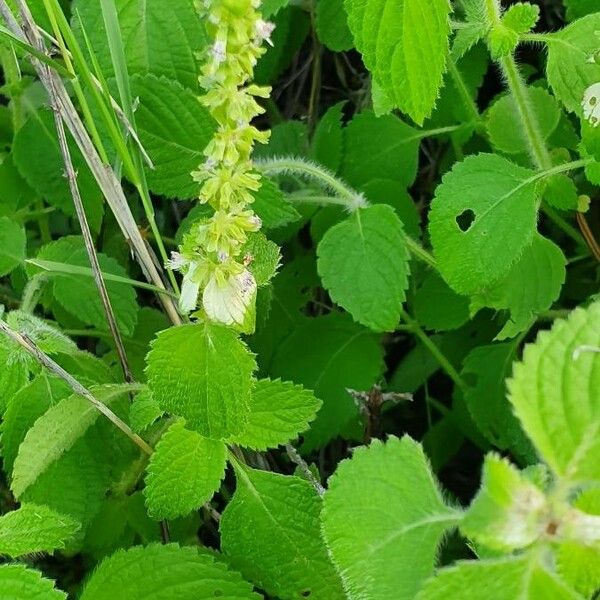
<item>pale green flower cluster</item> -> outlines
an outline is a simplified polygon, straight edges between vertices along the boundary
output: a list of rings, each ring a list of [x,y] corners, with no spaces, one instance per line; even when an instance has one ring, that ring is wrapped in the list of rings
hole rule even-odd
[[[260,0],[198,0],[197,10],[213,43],[207,50],[199,81],[206,94],[199,99],[209,110],[217,123],[217,131],[203,153],[207,159],[192,176],[201,184],[200,202],[209,204],[215,211],[212,217],[198,221],[184,238],[178,253],[174,253],[169,266],[184,273],[180,305],[181,310],[188,313],[197,309],[201,301],[201,308],[206,318],[228,324],[243,325],[249,312],[254,310],[257,284],[248,267],[253,257],[243,255],[243,247],[250,233],[260,230],[261,222],[251,209],[254,194],[260,187],[260,177],[253,169],[251,156],[255,143],[267,143],[270,132],[260,131],[252,125],[253,119],[264,111],[255,98],[268,98],[271,88],[251,84],[257,59],[265,52],[262,44],[269,41],[274,26],[262,20],[258,11]]]

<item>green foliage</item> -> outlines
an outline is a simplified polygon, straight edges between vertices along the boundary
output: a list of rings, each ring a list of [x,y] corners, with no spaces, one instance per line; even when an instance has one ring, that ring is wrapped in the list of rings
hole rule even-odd
[[[1,217],[0,222],[0,275],[5,275],[9,273],[22,263],[25,257],[26,245],[26,240],[25,231],[22,226],[12,221],[7,217]]]
[[[20,600],[24,598],[29,598],[32,600],[66,600],[67,597],[65,593],[55,589],[53,581],[43,578],[39,572],[18,564],[5,564],[0,566],[0,584],[2,588],[3,597],[7,600]]]
[[[349,26],[357,48],[362,54],[366,65],[397,107],[408,114],[416,123],[420,124],[431,114],[442,82],[448,47],[450,4],[444,0],[434,0],[426,4],[415,0],[370,0],[364,2],[345,0]]]
[[[432,574],[439,545],[444,534],[461,519],[460,511],[446,505],[433,478],[426,458],[418,444],[408,437],[390,438],[385,444],[377,442],[356,452],[351,460],[342,462],[331,480],[324,501],[323,530],[328,549],[342,577],[349,598],[413,598],[423,581]],[[405,558],[408,553],[412,557],[409,562]]]
[[[250,411],[251,378],[256,366],[254,357],[232,330],[220,325],[207,323],[202,325],[190,325],[169,329],[160,333],[152,345],[152,349],[148,356],[147,375],[154,399],[162,409],[175,415],[184,417],[188,426],[206,437],[213,439],[226,439],[243,431]]]
[[[520,35],[527,33],[535,26],[538,20],[540,12],[539,7],[527,2],[518,2],[510,7],[504,14],[501,20],[493,25],[489,37],[489,42],[491,51],[494,58],[510,55],[516,48],[518,44]]]
[[[207,439],[196,432],[185,429],[184,422],[180,421],[171,426],[158,443],[147,467],[145,494],[149,515],[157,520],[174,518],[184,516],[210,499],[219,486],[224,474],[226,462],[226,445],[219,441]]]
[[[24,504],[18,509],[0,517],[0,555],[6,555],[10,557],[16,557],[35,552],[49,552],[57,549],[64,548],[65,543],[81,526],[73,519],[65,515],[61,515],[45,506],[40,506],[32,504]]]
[[[409,255],[404,243],[404,234],[402,224],[391,207],[383,204],[357,210],[351,217],[327,231],[318,247],[318,271],[333,301],[346,309],[354,319],[376,331],[393,331],[399,321],[408,281],[408,265]]]
[[[259,587],[284,600],[302,597],[308,597],[320,600],[335,600],[344,597],[340,581],[330,561],[319,531],[319,516],[321,508],[321,499],[309,483],[299,478],[248,469],[236,465],[236,492],[223,514],[220,524],[223,551],[234,567]]]
[[[184,600],[208,599],[216,596],[238,600],[259,600],[250,585],[243,581],[238,574],[228,569],[225,564],[208,553],[189,547],[180,547],[174,544],[164,546],[158,545],[150,545],[146,547],[133,547],[128,550],[118,552],[101,563],[87,583],[81,596],[81,600],[102,600],[123,596],[132,600],[157,599],[166,595]]]

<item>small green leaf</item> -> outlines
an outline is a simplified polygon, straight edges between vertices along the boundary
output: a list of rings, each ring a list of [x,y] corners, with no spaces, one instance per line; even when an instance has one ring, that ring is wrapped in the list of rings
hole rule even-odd
[[[80,396],[72,395],[49,408],[34,424],[27,433],[20,447],[14,463],[11,488],[16,497],[20,498],[25,490],[54,462],[74,445],[99,418],[100,413],[88,400]],[[97,399],[108,405],[130,390],[130,386],[122,385],[97,386],[91,390]]]
[[[267,239],[263,233],[258,233],[249,234],[246,244],[241,248],[242,256],[247,256],[251,261],[248,267],[254,277],[258,287],[261,287],[268,284],[271,279],[275,276],[280,265],[281,255],[279,247],[273,242]]]
[[[136,395],[131,404],[129,418],[131,427],[136,433],[140,433],[164,415],[164,411],[160,407],[154,398],[150,390],[146,388]]]
[[[353,45],[353,39],[348,24],[344,4],[344,0],[318,0],[316,7],[315,22],[317,34],[321,42],[329,49],[336,52],[341,52],[351,50]]]
[[[564,104],[568,111],[582,114],[582,103],[585,91],[588,87],[600,81],[600,64],[589,60],[600,47],[600,41],[596,33],[600,28],[600,13],[596,12],[574,22],[559,32],[552,35],[551,41],[548,45],[548,58],[546,70],[547,77],[556,97]]]
[[[279,228],[301,219],[301,215],[291,203],[285,199],[284,195],[277,185],[270,179],[263,177],[261,181],[261,186],[258,192],[254,192],[254,201],[251,207],[257,215],[262,221],[263,229],[269,230]]]
[[[26,254],[26,238],[25,229],[18,223],[6,217],[0,217],[0,276],[6,275],[12,271],[20,264],[24,261]]]
[[[153,544],[145,547],[138,546],[117,552],[103,561],[87,582],[81,595],[81,600],[113,600],[117,598],[127,598],[127,600],[159,600],[163,598],[171,598],[179,600],[197,600],[221,597],[225,600],[259,600],[259,596],[252,591],[252,587],[235,572],[228,569],[224,561],[217,560],[207,553],[193,547],[180,547],[175,544],[162,545]]]
[[[595,302],[585,309],[575,309],[566,320],[557,320],[550,331],[541,331],[535,343],[526,346],[522,361],[514,365],[513,377],[508,383],[509,397],[517,416],[542,457],[557,475],[572,483],[600,479],[600,461],[596,460],[600,453],[600,405],[597,400],[597,391],[600,387],[600,302]]]
[[[343,112],[346,102],[341,102],[329,108],[319,122],[315,130],[312,140],[311,155],[314,160],[336,173],[341,165],[343,156],[345,140],[345,132],[342,126]],[[317,6],[321,6],[324,2],[320,2]]]
[[[342,577],[349,599],[378,600],[390,598],[397,600],[413,600],[424,580],[433,573],[438,548],[445,533],[460,521],[461,513],[445,504],[420,445],[407,436],[401,439],[390,437],[386,443],[375,440],[370,446],[357,449],[351,459],[341,462],[329,482],[329,488],[325,495],[322,519],[324,536],[331,556]]]
[[[553,573],[549,572],[542,566],[535,563],[535,556],[521,555],[486,561],[462,561],[451,567],[442,569],[436,577],[429,580],[420,593],[416,596],[416,600],[485,600],[541,600],[584,600]]]
[[[514,51],[518,44],[520,35],[527,33],[534,27],[539,18],[540,11],[539,7],[526,2],[518,2],[510,7],[504,14],[499,22],[492,27],[489,36],[489,40],[492,57],[497,58],[508,55]]]
[[[308,597],[315,600],[341,600],[344,596],[340,581],[330,561],[319,530],[319,516],[321,509],[321,500],[309,483],[299,478],[240,467],[236,468],[237,489],[222,515],[220,526],[222,548],[232,565],[259,587],[271,595],[286,600]]]
[[[318,270],[324,285],[331,295],[332,300],[350,312],[354,319],[376,331],[393,331],[399,322],[408,282],[409,264],[409,254],[405,244],[403,225],[389,205],[376,205],[358,210],[344,221],[328,230],[318,246]]]
[[[148,465],[144,492],[149,515],[156,520],[171,519],[184,516],[211,499],[225,474],[227,450],[223,442],[207,439],[196,432],[185,429],[184,421],[177,421],[163,436],[157,445]]]
[[[79,523],[70,517],[58,513],[43,505],[27,504],[22,504],[20,508],[0,517],[0,555],[6,555],[13,558],[36,552],[50,552],[56,549],[62,549],[65,545],[65,541],[72,537],[80,527]]]
[[[536,180],[533,172],[518,166],[499,156],[490,154],[472,155],[457,165],[445,176],[431,205],[429,230],[434,251],[440,271],[446,280],[457,292],[465,294],[473,293],[503,277],[520,257],[526,247],[530,244],[536,228],[537,210]]]
[[[301,386],[279,380],[262,379],[256,382],[252,391],[250,403],[250,414],[246,428],[234,441],[240,445],[258,450],[265,450],[269,448],[274,448],[295,439],[298,435],[307,429],[309,424],[315,417],[321,403],[310,390],[305,389]]]
[[[162,409],[174,415],[184,417],[188,426],[210,439],[225,439],[240,433],[248,420],[252,376],[256,368],[254,357],[232,329],[216,324],[207,323],[176,327],[161,332],[153,343],[147,361],[147,374],[150,388],[156,401]]]
[[[363,56],[366,65],[378,82],[393,100],[394,104],[420,125],[432,113],[446,67],[450,29],[449,19],[450,3],[445,0],[434,0],[424,3],[420,0],[367,0],[360,2],[345,0],[349,27],[353,34],[356,46]]]
[[[523,477],[521,473],[506,460],[494,454],[489,454],[485,458],[481,488],[465,515],[460,527],[462,532],[471,539],[491,549],[507,552],[529,546],[544,534],[550,510],[544,493],[532,483]]]
[[[67,595],[54,587],[54,582],[43,577],[41,573],[37,571],[20,564],[5,564],[0,566],[0,587],[3,597],[7,600],[67,600]]]

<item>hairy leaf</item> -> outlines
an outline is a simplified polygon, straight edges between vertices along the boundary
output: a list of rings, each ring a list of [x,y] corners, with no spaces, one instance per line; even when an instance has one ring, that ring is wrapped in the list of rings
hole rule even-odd
[[[148,357],[147,372],[150,388],[156,401],[162,409],[175,415],[184,417],[188,426],[210,439],[225,439],[240,433],[244,428],[248,418],[252,375],[256,368],[254,357],[233,330],[221,325],[206,323],[177,327],[161,332],[153,343]]]
[[[305,389],[301,386],[279,380],[262,379],[257,381],[252,390],[249,419],[245,429],[242,433],[234,438],[235,442],[243,446],[259,450],[266,450],[291,441],[308,428],[309,423],[314,419],[321,403],[314,395],[312,391]]]
[[[421,447],[409,437],[399,439],[391,436],[386,443],[375,441],[369,446],[358,449],[350,460],[342,461],[329,482],[329,488],[324,497],[323,530],[328,549],[338,570],[341,574],[349,599],[374,600],[389,598],[412,600],[425,579],[432,574],[439,545],[444,534],[460,521],[460,513],[445,504]]]
[[[526,346],[522,361],[514,365],[513,377],[508,383],[510,400],[518,417],[542,457],[557,475],[573,483],[581,481],[600,479],[600,463],[597,459],[600,452],[600,405],[597,400],[600,382],[600,302],[595,302],[585,309],[581,308],[574,310],[566,320],[557,320],[550,331],[541,331],[535,343]]]
[[[0,517],[0,555],[6,555],[10,557],[16,557],[37,552],[50,552],[56,549],[64,548],[65,541],[72,537],[80,527],[79,523],[71,517],[60,514],[45,506],[32,504],[22,504],[20,508]]]
[[[149,515],[157,520],[172,519],[186,515],[212,498],[225,474],[227,451],[225,444],[220,441],[207,439],[194,431],[187,430],[183,421],[179,421],[170,427],[158,443],[147,467],[146,484],[144,491]]]
[[[537,207],[536,182],[533,172],[518,166],[497,155],[481,154],[471,156],[456,165],[443,179],[431,207],[429,230],[435,255],[441,272],[446,280],[457,292],[466,294],[473,293],[503,277],[530,243],[536,228]]]
[[[236,468],[237,487],[233,498],[223,513],[220,525],[222,549],[235,568],[269,594],[285,600],[307,597],[317,600],[335,600],[344,598],[340,581],[329,559],[319,531],[319,515],[321,508],[321,500],[309,483],[296,477],[287,477],[276,473],[240,468]]]
[[[176,598],[180,600],[208,600],[219,596],[229,600],[259,600],[259,596],[252,591],[252,587],[241,578],[239,574],[228,569],[224,563],[193,547],[180,547],[175,544],[163,545],[153,544],[146,547],[139,546],[119,551],[103,561],[86,584],[80,600],[112,600],[119,597],[131,600],[160,600],[164,598]]]
[[[3,600],[67,600],[67,595],[54,587],[54,582],[44,578],[40,572],[28,568],[24,565],[18,564],[5,564],[0,566],[0,588],[2,591]]]

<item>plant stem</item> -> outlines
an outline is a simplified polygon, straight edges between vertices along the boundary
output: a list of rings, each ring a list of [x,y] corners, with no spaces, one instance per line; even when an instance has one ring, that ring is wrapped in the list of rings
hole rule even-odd
[[[20,307],[21,311],[28,313],[32,313],[37,305],[40,297],[43,291],[44,286],[47,281],[47,277],[40,274],[37,274],[29,280],[25,286],[22,297]]]
[[[467,384],[455,368],[442,352],[427,335],[420,326],[417,321],[412,318],[404,309],[402,312],[402,319],[410,326],[411,330],[416,336],[436,359],[442,368],[458,387],[463,391],[467,390],[469,386]]]
[[[405,234],[405,240],[408,250],[417,258],[432,268],[437,271],[438,269],[437,263],[434,257],[420,244],[409,235]]]
[[[448,71],[457,90],[459,97],[468,113],[471,115],[471,119],[476,123],[480,123],[481,119],[478,108],[470,93],[462,76],[455,62],[451,56],[448,56],[447,64],[448,66]]]
[[[74,393],[87,399],[93,406],[119,429],[137,446],[146,454],[151,455],[154,450],[139,435],[135,434],[127,424],[123,421],[104,404],[93,396],[93,394],[46,354],[27,336],[10,328],[6,323],[0,320],[0,331],[10,339],[15,342],[31,355],[37,361],[48,369],[55,375],[67,383]]]
[[[286,452],[291,461],[298,467],[304,476],[312,485],[317,493],[321,496],[324,494],[325,490],[321,483],[310,469],[308,465],[300,455],[295,447],[288,443],[285,446]]]

